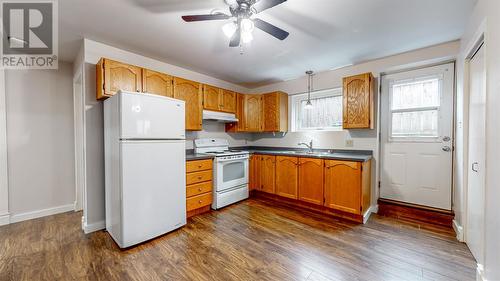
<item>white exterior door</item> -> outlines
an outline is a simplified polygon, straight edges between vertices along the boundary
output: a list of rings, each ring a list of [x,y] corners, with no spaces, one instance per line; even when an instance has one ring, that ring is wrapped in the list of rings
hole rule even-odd
[[[484,230],[485,174],[485,148],[486,144],[485,139],[486,91],[486,80],[484,58],[484,47],[481,47],[470,62],[470,87],[469,110],[469,152],[467,206],[467,215],[466,238],[467,243],[471,251],[479,264],[483,264],[483,250]]]
[[[383,76],[382,84],[381,109],[381,151],[382,155],[381,170],[381,198],[388,199],[447,210],[451,210],[452,191],[453,103],[454,64],[447,64]]]

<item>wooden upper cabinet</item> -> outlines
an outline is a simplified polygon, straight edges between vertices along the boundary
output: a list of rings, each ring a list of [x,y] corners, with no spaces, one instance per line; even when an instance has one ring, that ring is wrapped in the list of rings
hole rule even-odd
[[[190,130],[194,131],[198,130],[202,130],[202,111],[203,107],[202,102],[202,84],[200,83],[176,77],[174,77],[174,98],[186,101],[185,102],[186,114],[186,130]]]
[[[322,159],[308,158],[299,158],[299,171],[298,198],[299,200],[319,205],[323,205],[324,198],[323,187],[324,163]]]
[[[250,132],[262,132],[261,117],[262,103],[262,99],[261,95],[244,95],[244,113],[245,127],[245,131]]]
[[[298,157],[294,157],[276,156],[276,193],[277,195],[293,199],[298,199]]]
[[[102,58],[96,66],[97,84],[97,90],[96,95],[97,99],[103,99],[114,95],[120,90],[135,92],[142,92],[142,68],[108,59]]]
[[[226,123],[226,132],[233,132],[231,133],[240,132],[245,132],[246,130],[244,114],[244,109],[245,95],[239,93],[235,93],[236,99],[236,108],[235,113],[236,117],[239,121],[235,123]]]
[[[235,92],[223,89],[222,88],[220,97],[221,99],[220,106],[221,104],[221,111],[227,112],[230,113],[236,113],[237,101],[237,96]]]
[[[268,132],[288,132],[288,94],[281,92],[275,92],[262,95],[262,123],[263,131]]]
[[[207,110],[218,111],[219,111],[221,103],[220,104],[221,89],[208,85],[203,85],[203,108]]]
[[[362,174],[362,163],[358,162],[354,162],[330,160],[325,160],[325,206],[331,208],[355,214],[361,214],[362,208],[362,192],[361,188]]]
[[[173,97],[173,77],[169,75],[147,69],[143,69],[142,78],[143,92],[151,94],[161,95],[167,97]]]
[[[343,129],[373,129],[374,123],[373,117],[374,111],[374,80],[371,73],[367,73],[343,78]]]
[[[260,172],[261,176],[260,181],[261,187],[261,191],[274,194],[275,192],[275,174],[276,160],[276,156],[266,155],[262,155],[261,158],[261,163]]]

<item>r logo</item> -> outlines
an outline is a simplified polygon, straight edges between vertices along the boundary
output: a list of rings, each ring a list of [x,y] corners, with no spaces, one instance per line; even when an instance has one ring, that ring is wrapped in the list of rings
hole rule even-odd
[[[3,24],[4,30],[3,51],[3,55],[28,54],[48,55],[53,54],[53,3],[47,2],[36,2],[30,3],[14,2],[4,2],[2,7],[3,15]]]

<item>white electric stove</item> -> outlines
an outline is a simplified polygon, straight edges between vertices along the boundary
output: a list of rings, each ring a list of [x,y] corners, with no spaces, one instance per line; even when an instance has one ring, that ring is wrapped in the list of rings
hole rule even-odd
[[[194,141],[195,153],[202,154],[207,154],[215,156],[213,173],[214,185],[212,209],[218,209],[248,198],[249,194],[248,185],[249,163],[249,151],[230,150],[228,141],[224,139],[198,139]]]

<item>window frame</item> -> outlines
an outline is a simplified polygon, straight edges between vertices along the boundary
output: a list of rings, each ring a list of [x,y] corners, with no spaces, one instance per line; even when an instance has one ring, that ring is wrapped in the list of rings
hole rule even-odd
[[[291,122],[291,132],[322,132],[343,131],[342,123],[337,127],[311,128],[300,128],[300,119],[299,121],[301,106],[301,102],[307,100],[308,94],[306,93],[302,93],[291,96],[290,100],[291,114],[290,118]],[[343,96],[343,87],[337,87],[328,89],[311,92],[311,100],[321,98],[330,97],[334,97]],[[341,105],[341,110],[343,110],[343,105]]]
[[[389,114],[388,135],[388,142],[422,142],[426,143],[431,142],[440,142],[440,138],[442,131],[442,126],[440,126],[441,112],[441,107],[443,103],[443,90],[444,74],[434,74],[430,75],[417,76],[407,79],[394,80],[390,81],[389,86]],[[408,83],[422,81],[432,79],[438,79],[439,106],[431,106],[411,108],[401,109],[397,109],[393,110],[393,86],[396,84]],[[430,111],[431,110],[436,110],[438,115],[437,130],[437,136],[393,136],[392,132],[393,120],[393,114],[396,113],[415,112]]]

